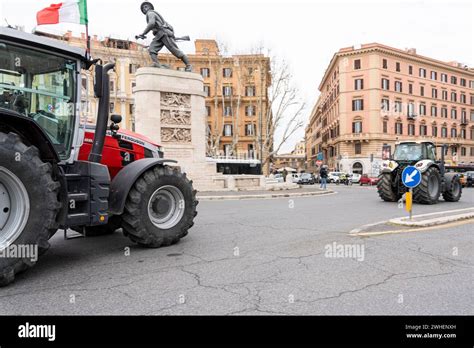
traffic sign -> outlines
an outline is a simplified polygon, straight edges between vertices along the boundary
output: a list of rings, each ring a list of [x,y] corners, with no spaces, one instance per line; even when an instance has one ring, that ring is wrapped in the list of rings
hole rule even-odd
[[[408,188],[413,188],[418,186],[421,182],[421,172],[416,168],[412,166],[408,166],[403,170],[402,175],[402,181],[404,185]]]

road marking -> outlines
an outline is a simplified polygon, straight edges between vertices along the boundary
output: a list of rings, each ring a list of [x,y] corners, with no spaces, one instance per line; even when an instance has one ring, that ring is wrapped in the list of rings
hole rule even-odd
[[[338,192],[332,191],[334,192],[323,193],[315,195],[308,194],[304,195],[300,195],[295,193],[281,194],[269,194],[264,196],[253,197],[244,195],[240,196],[234,196],[236,195],[228,196],[205,196],[197,197],[197,199],[201,201],[212,202],[210,201],[217,202],[227,201],[250,200],[274,199],[291,198],[291,199],[298,198],[311,198],[328,196],[338,194]],[[220,198],[225,197],[227,198]]]
[[[364,232],[351,232],[348,234],[355,237],[364,236],[375,236],[389,234],[399,234],[413,232],[421,232],[429,230],[433,230],[443,228],[447,228],[460,226],[466,224],[473,223],[474,219],[470,219],[466,220],[458,221],[442,225],[429,226],[425,227],[407,229],[397,230],[386,231]]]

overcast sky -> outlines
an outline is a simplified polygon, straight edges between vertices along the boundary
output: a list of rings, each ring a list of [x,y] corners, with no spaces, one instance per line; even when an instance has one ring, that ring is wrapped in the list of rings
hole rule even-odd
[[[177,36],[190,35],[192,39],[201,38],[213,38],[226,43],[230,53],[243,53],[262,43],[275,55],[283,58],[291,64],[295,82],[308,106],[305,116],[307,119],[318,94],[317,87],[332,56],[339,48],[371,42],[377,42],[402,49],[414,46],[419,54],[445,61],[455,60],[474,67],[474,8],[472,0],[437,1],[341,1],[239,0],[214,0],[208,1],[190,0],[151,0],[155,7],[174,28]],[[132,39],[135,35],[141,33],[145,26],[145,17],[140,11],[141,0],[89,0],[90,34]],[[0,19],[5,26],[4,18],[12,25],[24,25],[27,31],[31,31],[36,23],[36,12],[50,5],[55,0],[0,0]],[[40,30],[63,32],[68,29],[80,34],[81,26],[68,25],[44,26]],[[303,128],[282,150],[289,151],[304,134]],[[186,52],[193,53],[194,47],[192,42],[179,44]]]

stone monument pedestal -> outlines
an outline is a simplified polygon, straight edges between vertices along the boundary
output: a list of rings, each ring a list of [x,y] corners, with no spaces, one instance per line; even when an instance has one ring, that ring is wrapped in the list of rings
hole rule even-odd
[[[216,170],[216,164],[206,161],[206,126],[207,122],[205,114],[205,95],[203,89],[203,78],[199,74],[173,70],[154,68],[139,68],[136,74],[136,86],[133,91],[135,98],[135,129],[137,133],[145,135],[163,147],[166,159],[176,160],[182,169],[194,183],[194,187],[200,191],[215,190],[214,178],[219,175]]]

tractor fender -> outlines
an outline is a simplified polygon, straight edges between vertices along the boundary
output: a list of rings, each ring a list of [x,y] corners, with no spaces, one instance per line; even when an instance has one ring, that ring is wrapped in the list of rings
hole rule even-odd
[[[430,160],[420,160],[422,161],[418,161],[415,166],[422,174],[428,170],[428,169],[434,165],[439,169],[437,165],[435,165],[434,161]]]
[[[33,145],[37,147],[40,153],[40,156],[43,161],[54,163],[58,163],[60,160],[58,155],[51,141],[48,137],[43,129],[32,119],[11,110],[2,109],[0,116],[0,131],[7,133],[12,132],[20,136],[22,139],[28,146]]]
[[[388,160],[386,160],[382,162],[382,168],[381,173],[390,173],[394,171],[399,165],[396,161]]]
[[[162,166],[166,163],[177,163],[177,161],[164,159],[152,158],[146,158],[131,163],[122,169],[111,182],[109,200],[109,213],[112,215],[121,215],[123,212],[128,194],[136,181],[140,176],[148,170],[156,166]]]

